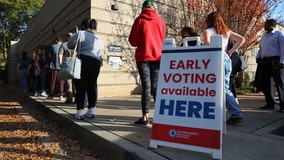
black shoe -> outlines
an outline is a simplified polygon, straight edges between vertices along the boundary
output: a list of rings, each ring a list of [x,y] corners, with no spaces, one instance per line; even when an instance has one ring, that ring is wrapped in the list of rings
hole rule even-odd
[[[67,100],[63,103],[68,104],[72,104],[74,102]]]
[[[280,108],[279,111],[280,113],[284,113],[284,108]]]
[[[243,122],[243,118],[242,117],[238,118],[235,118],[231,117],[227,120],[227,124],[229,124],[233,125],[238,123],[242,123]]]
[[[143,118],[138,119],[140,120],[134,122],[134,124],[145,125],[147,126],[149,123],[149,121],[147,120],[144,121]]]
[[[261,107],[259,108],[261,109],[274,109],[274,106],[266,105]]]

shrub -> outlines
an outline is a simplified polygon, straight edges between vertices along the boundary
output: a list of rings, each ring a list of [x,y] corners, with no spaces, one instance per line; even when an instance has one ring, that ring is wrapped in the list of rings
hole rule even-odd
[[[256,89],[252,84],[254,83],[250,82],[250,78],[248,73],[244,73],[244,81],[243,86],[238,88],[237,90],[237,94],[243,94],[256,93]]]

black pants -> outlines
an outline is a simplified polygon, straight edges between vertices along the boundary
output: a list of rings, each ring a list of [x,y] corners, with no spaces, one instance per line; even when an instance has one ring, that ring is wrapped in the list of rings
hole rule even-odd
[[[74,80],[75,84],[76,92],[76,96],[77,110],[85,108],[84,107],[84,101],[86,93],[87,93],[88,99],[88,108],[92,108],[92,107],[96,106],[97,102],[98,94],[97,81],[98,75],[99,77],[101,63],[98,59],[83,55],[80,55],[80,59],[82,60],[81,73],[81,79],[78,79]]]
[[[230,89],[233,94],[236,99],[237,97],[237,92],[236,83],[236,79],[238,75],[238,73],[233,73],[235,74],[231,74],[230,77]]]
[[[257,74],[259,74],[261,89],[264,94],[265,94],[265,98],[267,105],[272,106],[274,106],[275,102],[274,96],[271,89],[272,82],[271,77],[273,78],[277,91],[279,97],[280,105],[281,108],[284,108],[284,68],[279,68],[278,66],[280,58],[281,57],[270,57],[268,58],[262,58],[258,60],[258,71],[256,72],[261,72]]]

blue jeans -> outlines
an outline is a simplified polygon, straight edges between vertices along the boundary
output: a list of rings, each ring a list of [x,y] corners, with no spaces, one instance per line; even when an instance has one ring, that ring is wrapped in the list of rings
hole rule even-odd
[[[229,112],[233,118],[242,118],[243,116],[240,107],[235,98],[233,94],[229,88],[230,88],[230,77],[232,69],[232,66],[230,57],[226,54],[224,54],[224,58],[225,72],[225,84],[226,102],[226,107]]]
[[[23,88],[25,89],[29,89],[28,76],[27,78],[28,74],[27,76],[27,70],[25,69],[21,69],[20,72],[22,83]]]
[[[151,102],[151,96],[152,94],[155,102],[156,98],[156,95],[157,87],[159,72],[160,65],[160,61],[146,61],[144,62],[137,62],[137,66],[140,77],[142,88],[141,104],[142,108],[142,114],[146,114],[149,113],[149,110]]]

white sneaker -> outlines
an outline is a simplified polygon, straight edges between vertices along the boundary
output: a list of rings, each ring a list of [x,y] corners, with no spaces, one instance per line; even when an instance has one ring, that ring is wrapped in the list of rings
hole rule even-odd
[[[80,110],[77,110],[77,112],[75,116],[75,119],[82,120],[84,119],[84,117],[82,109],[78,109]]]
[[[35,96],[39,96],[39,92],[36,91],[34,95]]]
[[[44,91],[41,93],[41,96],[46,97],[49,95]]]
[[[95,118],[95,115],[94,108],[89,108],[88,111],[83,115],[89,118]]]

